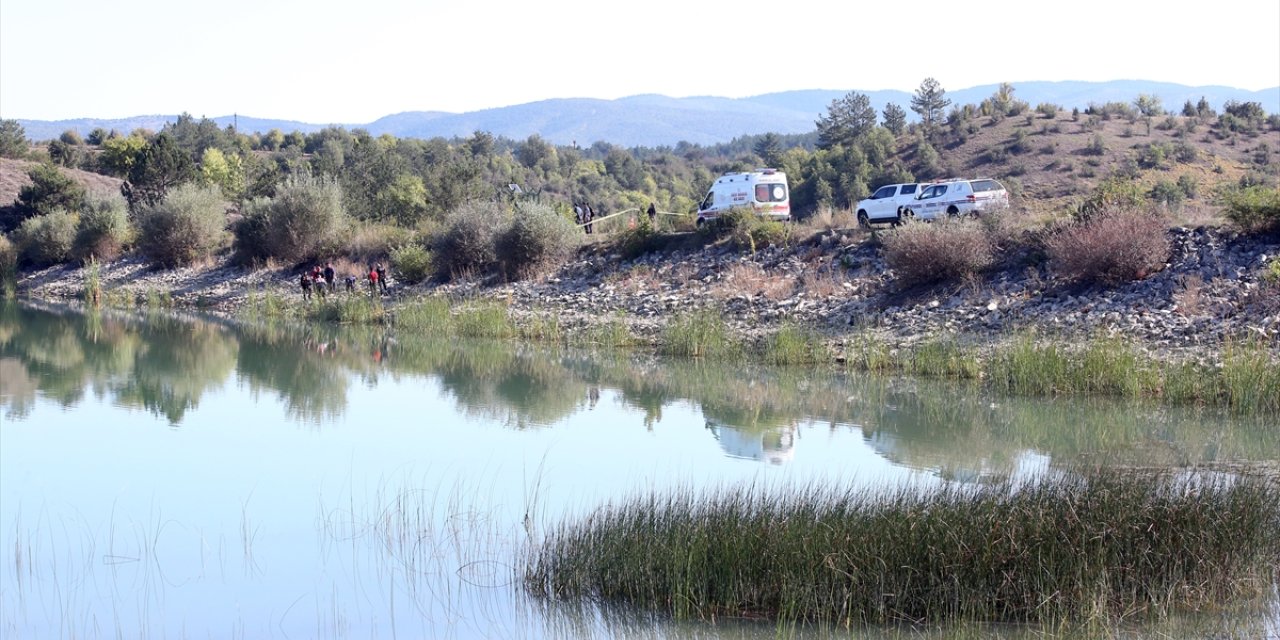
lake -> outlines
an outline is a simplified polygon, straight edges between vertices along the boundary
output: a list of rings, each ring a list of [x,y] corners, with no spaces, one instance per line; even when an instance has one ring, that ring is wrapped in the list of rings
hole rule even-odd
[[[95,637],[344,638],[775,637],[780,629],[750,622],[676,622],[623,611],[547,604],[526,599],[518,582],[521,548],[551,524],[580,517],[613,500],[665,488],[707,490],[749,483],[774,492],[816,483],[867,487],[991,482],[1084,464],[1132,467],[1223,467],[1280,461],[1280,433],[1273,418],[1231,416],[1220,411],[1091,399],[1029,399],[991,396],[978,386],[848,373],[827,367],[782,369],[746,364],[662,359],[650,354],[408,335],[387,328],[238,324],[178,314],[94,313],[50,305],[0,303],[0,634],[7,638]],[[1195,629],[1268,635],[1280,629],[1275,607],[1265,607],[1195,619]],[[980,628],[973,637],[1020,637],[1026,629]],[[784,635],[827,637],[828,630],[786,629]],[[1134,637],[1167,633],[1167,629],[1136,626]]]

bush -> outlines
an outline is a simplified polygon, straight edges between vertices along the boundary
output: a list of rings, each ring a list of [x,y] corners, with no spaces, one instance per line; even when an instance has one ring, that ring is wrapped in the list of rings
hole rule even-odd
[[[334,180],[307,176],[296,176],[277,188],[275,198],[258,198],[246,206],[244,218],[235,226],[236,248],[242,258],[252,259],[279,258],[294,262],[317,257],[345,226],[347,221],[342,202],[342,189]]]
[[[495,240],[505,224],[507,216],[500,204],[491,202],[474,202],[461,205],[447,215],[444,230],[435,239],[434,248],[437,272],[446,277],[460,274],[470,271],[487,269],[497,261]]]
[[[1256,185],[1228,192],[1225,198],[1225,214],[1228,219],[1246,231],[1259,232],[1273,231],[1280,232],[1280,188]]]
[[[164,267],[181,266],[212,255],[224,246],[226,241],[226,221],[225,206],[217,187],[202,187],[192,184],[185,184],[172,189],[155,205],[142,205],[136,215],[139,250]]]
[[[899,282],[909,286],[944,281],[952,281],[973,276],[995,264],[995,245],[990,236],[980,224],[968,221],[941,220],[935,223],[911,223],[889,232],[883,241],[886,262],[894,271]]]
[[[1148,193],[1149,198],[1156,202],[1161,203],[1169,207],[1176,207],[1180,206],[1185,198],[1185,194],[1181,188],[1173,182],[1168,180],[1159,180]]]
[[[72,245],[76,235],[77,215],[66,211],[56,211],[24,220],[16,232],[19,255],[21,261],[32,266],[41,267],[65,262],[70,258]]]
[[[1096,282],[1111,284],[1140,279],[1162,268],[1170,252],[1166,222],[1161,217],[1135,207],[1117,207],[1101,210],[1089,217],[1065,226],[1050,235],[1045,243],[1051,266],[1061,277],[1080,282]]]
[[[783,243],[787,237],[787,229],[781,222],[764,218],[749,208],[734,208],[719,219],[718,227],[730,240],[733,245],[753,252],[766,247]]]
[[[409,284],[415,284],[424,280],[431,274],[432,262],[430,253],[422,246],[418,244],[406,244],[390,251],[390,262],[393,272],[399,280]]]
[[[570,256],[579,241],[580,235],[572,221],[560,215],[550,206],[534,202],[522,202],[517,206],[514,218],[509,226],[496,237],[496,248],[502,270],[507,278],[516,279],[542,268],[564,260]]]
[[[127,205],[122,197],[117,196],[109,198],[91,198],[80,217],[71,251],[71,257],[86,263],[92,258],[100,261],[116,259],[132,240],[132,232],[128,219]]]

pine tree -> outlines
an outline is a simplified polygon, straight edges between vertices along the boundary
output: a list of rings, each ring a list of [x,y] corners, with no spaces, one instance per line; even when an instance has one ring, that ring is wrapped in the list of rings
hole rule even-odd
[[[932,131],[937,124],[942,120],[944,111],[952,102],[945,98],[945,91],[937,80],[931,77],[924,79],[911,101],[911,109],[921,116],[926,130]]]

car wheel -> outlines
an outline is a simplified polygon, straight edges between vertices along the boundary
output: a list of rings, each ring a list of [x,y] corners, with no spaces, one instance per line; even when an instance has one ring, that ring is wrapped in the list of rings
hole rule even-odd
[[[956,206],[952,206],[947,209],[947,214],[952,217],[955,217],[959,215],[959,210]]]
[[[865,211],[858,211],[857,218],[858,226],[865,229],[870,227],[869,217]]]
[[[910,208],[904,207],[899,210],[898,216],[895,222],[895,226],[901,225],[905,222],[914,218],[915,214]]]
[[[696,228],[701,229],[706,225],[706,219],[702,217],[697,217],[695,224]]]

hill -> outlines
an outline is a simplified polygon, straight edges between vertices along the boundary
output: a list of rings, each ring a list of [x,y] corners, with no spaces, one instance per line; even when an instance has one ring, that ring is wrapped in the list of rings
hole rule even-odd
[[[804,90],[775,93],[735,99],[709,96],[677,98],[655,95],[641,95],[611,100],[575,98],[554,99],[459,114],[429,111],[393,114],[368,123],[345,123],[338,126],[366,129],[372,134],[423,138],[465,136],[480,130],[515,140],[537,134],[554,143],[588,145],[598,140],[629,147],[671,145],[683,141],[701,144],[725,143],[739,136],[767,133],[807,133],[832,100],[844,96],[848,90]],[[1226,101],[1259,102],[1268,113],[1280,112],[1280,86],[1256,92],[1219,86],[1193,86],[1133,80],[1105,82],[1015,82],[1016,97],[1033,105],[1050,102],[1066,109],[1087,107],[1090,103],[1131,102],[1140,94],[1157,96],[1165,109],[1177,112],[1186,100],[1197,102],[1202,96],[1218,111]],[[139,128],[157,130],[178,117],[154,115],[112,120],[89,118],[57,121],[19,120],[31,140],[49,140],[72,128],[85,136],[96,127],[126,132]],[[286,131],[314,132],[329,125],[239,116],[212,117],[222,127],[234,125],[246,132]],[[908,109],[912,92],[857,90],[867,95],[878,112],[891,102]],[[998,85],[985,85],[946,92],[954,104],[977,103],[994,93]]]

